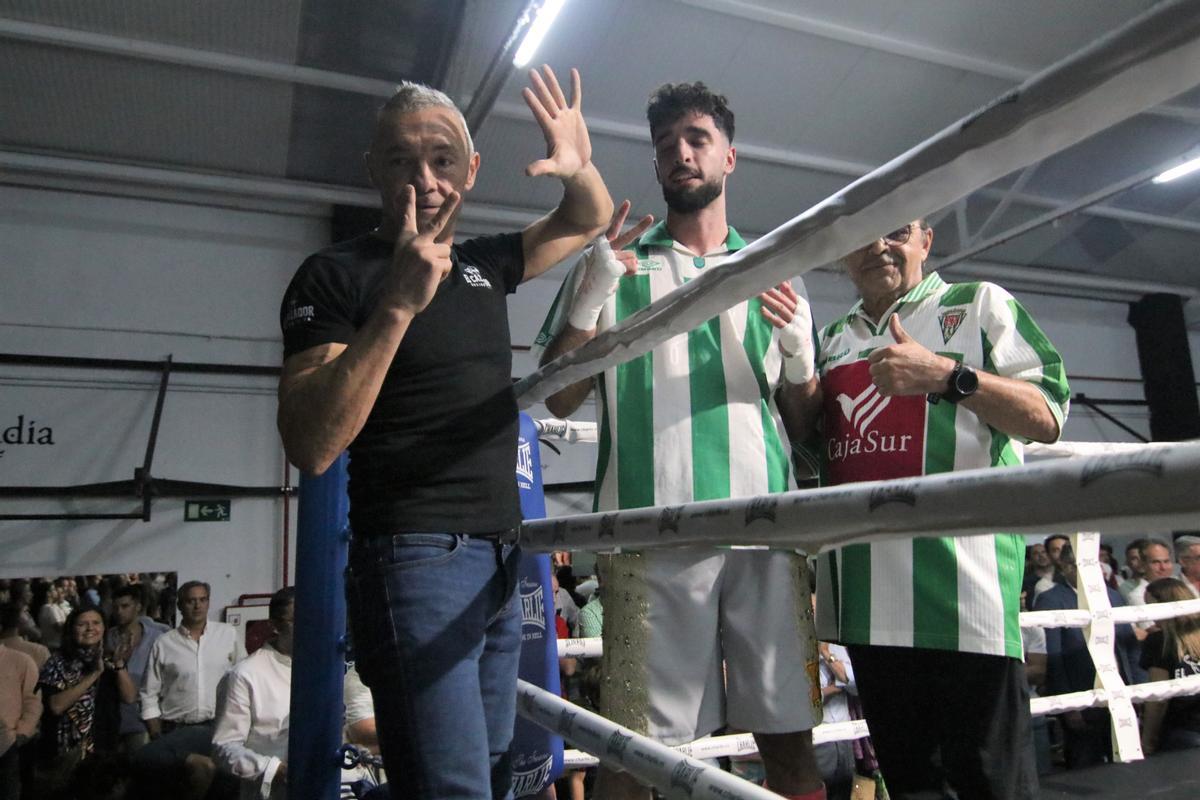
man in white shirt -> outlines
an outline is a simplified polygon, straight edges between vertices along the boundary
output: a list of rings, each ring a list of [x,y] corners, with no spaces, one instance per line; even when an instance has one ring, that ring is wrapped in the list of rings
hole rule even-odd
[[[1146,604],[1145,596],[1146,588],[1151,581],[1173,576],[1174,568],[1174,562],[1171,556],[1171,547],[1165,541],[1155,538],[1147,538],[1141,548],[1141,560],[1144,571],[1144,575],[1141,581],[1130,591],[1128,600],[1131,605],[1142,605]],[[1149,623],[1141,623],[1141,627],[1150,627]]]
[[[279,800],[287,796],[287,758],[294,623],[294,588],[286,587],[274,593],[269,604],[269,618],[273,633],[271,640],[253,654],[236,665],[223,680],[212,739],[212,754],[218,768],[239,778],[241,800]]]
[[[217,687],[223,675],[245,654],[237,628],[208,619],[210,588],[207,583],[191,581],[181,585],[178,596],[182,624],[158,638],[151,651],[140,693],[141,715],[152,741],[136,753],[133,764],[147,781],[170,785],[182,771],[184,787],[180,787],[183,800],[203,797],[212,781],[216,768],[209,756]]]
[[[1143,583],[1144,577],[1144,568],[1141,555],[1141,547],[1145,543],[1144,539],[1139,538],[1127,545],[1125,553],[1128,572],[1128,577],[1119,584],[1118,591],[1126,601],[1130,603],[1130,594],[1135,588]]]
[[[1194,596],[1200,597],[1200,537],[1185,535],[1177,538],[1175,543],[1177,558],[1180,568],[1180,579],[1187,586]]]

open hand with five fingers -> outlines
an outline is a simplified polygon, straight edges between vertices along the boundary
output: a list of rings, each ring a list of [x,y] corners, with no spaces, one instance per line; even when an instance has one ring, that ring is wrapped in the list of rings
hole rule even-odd
[[[415,188],[410,184],[404,186],[395,200],[395,215],[400,229],[394,246],[392,268],[386,280],[383,293],[384,301],[396,309],[415,315],[423,311],[432,299],[441,281],[445,280],[452,266],[451,247],[454,226],[450,224],[461,202],[461,194],[452,191],[437,212],[427,223],[419,223]]]
[[[571,99],[568,103],[553,71],[548,65],[543,65],[541,73],[536,70],[530,70],[531,86],[523,89],[523,96],[543,132],[547,147],[547,157],[530,163],[526,169],[527,176],[547,175],[561,179],[569,179],[590,163],[591,151],[590,139],[581,109],[582,92],[579,71],[571,69]]]

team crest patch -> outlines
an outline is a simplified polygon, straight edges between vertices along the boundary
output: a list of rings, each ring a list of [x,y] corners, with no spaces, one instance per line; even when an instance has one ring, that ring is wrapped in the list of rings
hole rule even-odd
[[[944,344],[948,344],[949,341],[960,327],[966,316],[966,309],[951,309],[941,313],[939,317]]]

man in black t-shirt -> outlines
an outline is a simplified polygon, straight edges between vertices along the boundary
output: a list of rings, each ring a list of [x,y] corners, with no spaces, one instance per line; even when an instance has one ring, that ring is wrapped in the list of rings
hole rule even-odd
[[[462,115],[446,95],[421,85],[405,83],[381,111],[366,163],[383,205],[382,225],[372,234],[324,249],[304,262],[286,293],[281,311],[286,358],[280,384],[278,423],[290,461],[306,472],[321,474],[347,446],[350,451],[350,514],[353,531],[347,587],[359,674],[373,692],[382,753],[395,797],[504,797],[511,781],[507,752],[513,729],[521,615],[512,602],[518,556],[513,533],[521,518],[514,477],[518,415],[512,388],[506,294],[581,249],[605,227],[612,213],[612,201],[594,164],[580,105],[579,74],[572,69],[572,98],[568,103],[551,69],[544,67],[523,94],[546,139],[547,157],[528,166],[526,174],[558,177],[565,189],[558,208],[520,232],[451,244],[461,197],[473,187],[480,164]]]

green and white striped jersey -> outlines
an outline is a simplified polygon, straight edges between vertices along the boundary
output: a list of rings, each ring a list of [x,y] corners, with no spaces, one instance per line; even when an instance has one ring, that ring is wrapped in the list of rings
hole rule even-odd
[[[906,332],[928,349],[984,371],[1032,383],[1039,388],[1061,428],[1068,410],[1069,392],[1061,357],[1024,309],[1007,291],[991,283],[947,284],[934,272],[900,299],[876,324],[864,313],[861,303],[822,331],[817,360],[824,393],[824,425],[821,458],[823,483],[887,479],[1023,463],[1023,441],[988,426],[964,406],[944,402],[929,404],[924,396],[882,397],[869,377],[867,356],[875,349],[894,343],[887,321],[896,312]],[[1018,617],[1024,558],[1023,538],[1008,533],[966,538],[919,538],[847,546],[822,555],[818,567],[818,637],[848,643],[932,648],[1021,657],[1022,648]]]
[[[782,376],[775,328],[761,316],[758,298],[738,304],[686,334],[676,336],[639,358],[605,371],[597,380],[600,434],[594,509],[607,510],[674,504],[787,491],[792,480],[785,437],[772,396]],[[630,247],[638,257],[638,274],[622,278],[615,294],[603,308],[597,328],[605,330],[721,262],[746,244],[731,226],[723,250],[700,257],[673,241],[664,224],[659,222]],[[582,273],[579,263],[562,286],[534,346],[543,349],[561,329]]]

